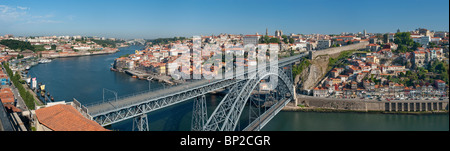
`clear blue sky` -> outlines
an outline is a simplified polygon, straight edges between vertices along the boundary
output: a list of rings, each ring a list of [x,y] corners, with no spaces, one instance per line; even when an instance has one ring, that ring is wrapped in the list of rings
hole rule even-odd
[[[207,35],[224,33],[237,34],[252,34],[257,33],[264,34],[267,27],[269,30],[269,34],[273,35],[275,30],[283,30],[284,34],[296,33],[307,34],[315,33],[324,34],[338,34],[342,32],[361,32],[365,29],[370,33],[378,33],[395,32],[399,27],[401,31],[413,30],[420,27],[438,31],[449,31],[449,0],[370,0],[366,1],[346,0],[275,0],[244,0],[176,0],[172,1],[166,0],[157,1],[141,0],[22,0],[1,0],[0,5],[0,35],[11,34],[22,36],[57,35],[73,35],[100,36],[122,38],[152,38],[182,36],[189,37],[196,35]]]

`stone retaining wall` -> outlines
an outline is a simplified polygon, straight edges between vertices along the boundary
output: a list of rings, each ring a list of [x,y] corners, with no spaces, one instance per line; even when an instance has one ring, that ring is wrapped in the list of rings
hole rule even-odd
[[[410,112],[429,111],[448,111],[448,100],[405,100],[401,101],[397,100],[391,101],[359,100],[347,99],[340,99],[324,98],[307,96],[297,97],[297,103],[302,104],[308,107],[323,108],[328,109],[343,110],[366,111],[386,111],[390,112],[397,111],[406,111]]]
[[[362,41],[362,42],[355,44],[348,45],[346,46],[330,48],[322,50],[314,51],[310,51],[309,53],[309,57],[310,59],[314,59],[316,57],[320,55],[324,55],[328,54],[330,55],[342,52],[342,51],[353,50],[364,49],[370,43],[366,41]]]

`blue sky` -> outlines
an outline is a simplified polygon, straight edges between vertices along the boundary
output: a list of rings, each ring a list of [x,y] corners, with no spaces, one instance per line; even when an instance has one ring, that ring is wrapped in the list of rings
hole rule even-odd
[[[73,35],[96,36],[123,38],[155,38],[180,36],[191,37],[195,35],[207,35],[224,33],[237,34],[252,34],[257,33],[264,34],[267,27],[269,30],[269,34],[273,35],[275,30],[283,30],[284,34],[296,33],[307,34],[315,33],[324,34],[338,34],[342,32],[361,32],[365,29],[370,33],[378,33],[395,32],[398,28],[403,31],[412,30],[420,27],[438,31],[449,31],[449,0],[373,0],[367,1],[345,0],[304,0],[300,1],[288,0],[273,0],[269,1],[263,0],[240,0],[213,1],[205,0],[164,0],[159,1],[141,0],[55,0],[0,0],[0,35],[11,34],[22,36],[57,35]]]

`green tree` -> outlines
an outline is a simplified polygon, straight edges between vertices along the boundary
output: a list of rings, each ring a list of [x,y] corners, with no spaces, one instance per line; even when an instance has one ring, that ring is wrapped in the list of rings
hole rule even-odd
[[[282,37],[284,43],[288,43],[288,37],[285,35],[280,36]]]
[[[386,43],[387,43],[388,38],[388,34],[387,33],[383,35],[383,42]]]
[[[4,39],[6,40],[1,40],[0,43],[1,44],[6,46],[11,49],[16,50],[23,51],[28,49],[34,51],[35,51],[35,47],[34,47],[28,42],[27,42],[16,40]]]
[[[399,32],[401,33],[396,33],[394,37],[395,37],[394,43],[398,44],[402,44],[408,46],[412,46],[414,42],[410,37],[411,34],[408,32]]]
[[[268,43],[280,43],[280,39],[276,38],[270,38]]]
[[[289,38],[289,43],[293,44],[294,42],[295,44],[295,40],[293,38]]]
[[[411,48],[413,50],[410,52],[417,50],[418,47],[421,47],[420,43],[414,42]]]
[[[403,45],[404,44],[399,44],[397,48],[397,52],[402,53],[408,52],[406,51],[408,50],[407,46]]]
[[[435,43],[431,42],[429,42],[429,46],[427,47],[432,48],[433,48],[437,47]]]

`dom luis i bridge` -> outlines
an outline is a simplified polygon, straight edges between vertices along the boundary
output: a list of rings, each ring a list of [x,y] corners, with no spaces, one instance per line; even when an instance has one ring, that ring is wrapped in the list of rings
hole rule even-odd
[[[225,78],[203,78],[191,80],[183,84],[161,89],[144,92],[123,97],[117,97],[113,100],[100,102],[88,105],[80,105],[82,110],[87,117],[103,126],[105,126],[133,118],[133,130],[148,131],[149,127],[147,117],[147,113],[173,105],[184,101],[193,100],[193,110],[191,126],[191,130],[196,131],[236,131],[238,126],[244,125],[238,121],[242,118],[248,118],[248,126],[246,121],[245,128],[239,130],[250,131],[258,131],[263,127],[285,106],[291,101],[295,102],[296,95],[293,83],[292,72],[292,65],[303,58],[308,54],[304,53],[286,58],[278,59],[278,50],[273,51],[267,49],[267,51],[259,51],[261,55],[257,55],[258,64],[253,68],[250,66],[240,67],[235,65],[227,71],[233,73],[232,76],[226,76],[225,70],[221,70]],[[215,109],[209,116],[207,112],[205,94],[224,89],[228,92]],[[246,105],[248,110],[248,115],[242,115]]]

